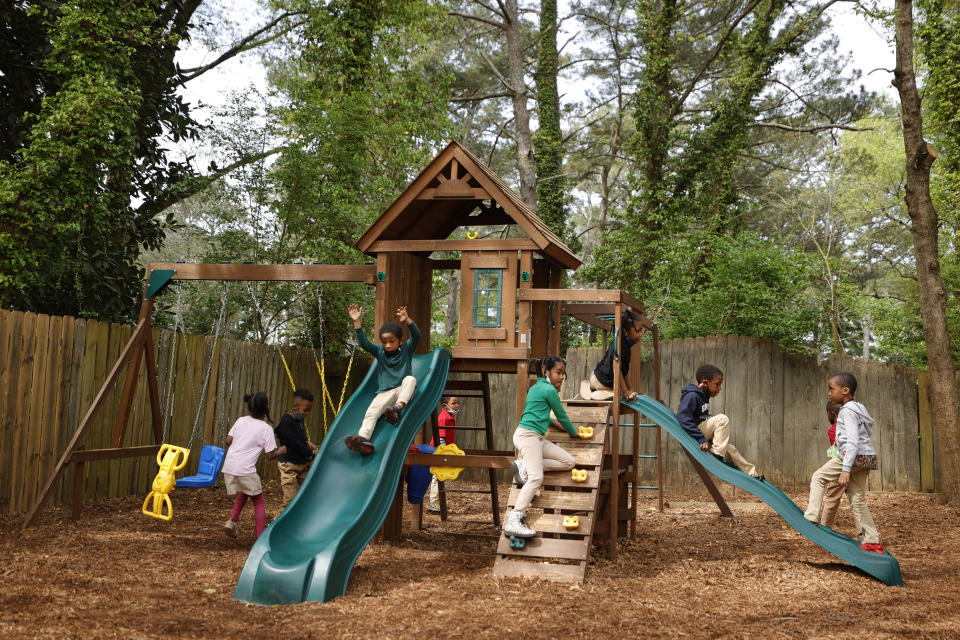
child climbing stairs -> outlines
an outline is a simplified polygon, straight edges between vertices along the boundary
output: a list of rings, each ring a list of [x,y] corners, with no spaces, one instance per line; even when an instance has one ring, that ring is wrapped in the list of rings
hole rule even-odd
[[[574,426],[593,428],[592,438],[584,439],[551,428],[546,437],[568,451],[575,459],[575,469],[587,472],[585,481],[574,481],[571,471],[545,472],[542,486],[531,507],[544,512],[540,516],[528,511],[527,525],[537,531],[538,536],[527,540],[523,548],[512,548],[510,538],[500,535],[493,573],[494,577],[524,577],[578,583],[583,581],[589,556],[598,505],[600,478],[610,403],[597,403],[593,405],[571,404],[564,402],[565,409]],[[515,505],[519,491],[516,486],[511,486],[508,502],[508,511]],[[576,516],[579,525],[574,528],[565,528],[563,520]]]

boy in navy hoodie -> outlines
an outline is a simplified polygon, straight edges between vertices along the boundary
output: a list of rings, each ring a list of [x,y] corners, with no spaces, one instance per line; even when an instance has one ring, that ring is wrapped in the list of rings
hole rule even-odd
[[[695,372],[697,384],[690,384],[682,390],[677,415],[678,420],[690,436],[698,442],[702,451],[709,451],[716,457],[755,478],[763,479],[754,466],[743,457],[734,445],[729,442],[730,428],[728,416],[721,414],[711,416],[709,412],[709,400],[720,392],[723,381],[723,372],[712,364],[702,364]]]

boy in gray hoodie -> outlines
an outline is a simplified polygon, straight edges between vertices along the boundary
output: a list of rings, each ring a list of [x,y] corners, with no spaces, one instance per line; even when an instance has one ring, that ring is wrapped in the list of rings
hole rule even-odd
[[[865,492],[869,471],[878,469],[878,458],[871,440],[872,426],[875,422],[863,405],[853,398],[858,385],[856,378],[851,373],[839,373],[828,380],[828,396],[831,402],[841,406],[837,417],[836,440],[836,454],[812,475],[808,505],[804,515],[806,519],[816,523],[826,487],[835,481],[845,489],[854,517],[862,550],[880,553],[884,552],[878,533],[865,499]]]

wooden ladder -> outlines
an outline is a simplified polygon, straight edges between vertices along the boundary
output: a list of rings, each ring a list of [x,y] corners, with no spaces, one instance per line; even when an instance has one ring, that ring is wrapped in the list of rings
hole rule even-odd
[[[585,440],[570,437],[566,432],[549,430],[547,438],[564,448],[574,457],[577,469],[586,469],[588,473],[586,482],[573,482],[570,471],[544,473],[544,483],[531,506],[544,511],[539,515],[528,515],[526,524],[538,532],[538,536],[527,541],[524,549],[512,549],[508,538],[500,535],[493,572],[494,577],[524,577],[582,584],[588,562],[598,507],[600,479],[610,404],[606,403],[593,406],[563,404],[574,426],[594,426],[593,439]],[[579,528],[569,531],[562,526],[563,516],[579,516]],[[508,509],[515,505],[519,490],[513,485],[509,494]]]

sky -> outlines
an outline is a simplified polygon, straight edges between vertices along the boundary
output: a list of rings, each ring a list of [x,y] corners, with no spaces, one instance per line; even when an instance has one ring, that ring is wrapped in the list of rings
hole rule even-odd
[[[851,54],[852,62],[849,68],[860,69],[863,74],[860,81],[868,90],[883,93],[896,100],[896,93],[890,83],[895,62],[893,46],[879,28],[868,24],[865,18],[855,14],[847,3],[838,3],[830,9],[835,31],[840,39],[840,49]],[[237,56],[193,82],[188,83],[184,91],[185,100],[193,105],[201,103],[209,107],[195,112],[201,122],[205,121],[217,107],[225,104],[231,91],[242,90],[252,86],[265,93],[267,89],[265,71],[256,52]],[[225,11],[232,20],[253,28],[263,23],[256,0],[215,0],[212,4],[215,10]],[[198,66],[215,60],[218,53],[207,48],[198,40],[177,54],[177,61],[185,68]],[[578,91],[575,85],[561,88],[561,94],[575,99]]]

